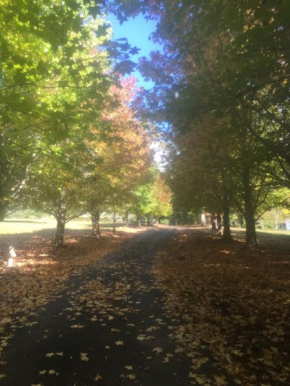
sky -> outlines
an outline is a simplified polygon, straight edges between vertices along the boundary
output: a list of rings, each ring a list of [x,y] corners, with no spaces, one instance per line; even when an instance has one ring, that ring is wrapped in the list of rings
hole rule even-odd
[[[150,52],[156,50],[162,50],[162,46],[154,43],[150,38],[151,33],[155,31],[156,26],[156,22],[151,20],[147,21],[142,14],[134,18],[130,18],[128,21],[121,24],[114,15],[109,14],[107,19],[113,23],[113,39],[123,38],[127,38],[130,45],[135,46],[140,49],[138,54],[134,55],[131,59],[135,62],[137,62],[139,58],[145,56],[149,57]],[[152,146],[154,153],[154,158],[160,170],[164,170],[164,166],[162,160],[164,154],[164,150],[158,142],[154,142]],[[145,89],[153,88],[154,84],[151,80],[146,82],[138,71],[132,73],[138,80],[138,84]]]
[[[155,32],[156,22],[151,20],[147,21],[142,14],[134,18],[130,18],[127,22],[120,24],[116,17],[110,14],[108,16],[108,20],[112,22],[113,26],[114,35],[113,36],[114,39],[123,38],[127,38],[130,45],[135,46],[140,49],[139,53],[131,58],[133,61],[137,62],[139,57],[145,56],[149,57],[149,53],[154,50],[162,49],[160,45],[154,43],[149,39],[152,32]],[[147,89],[152,87],[154,83],[150,81],[146,83],[140,73],[137,71],[132,74],[137,77],[139,82],[139,85]]]

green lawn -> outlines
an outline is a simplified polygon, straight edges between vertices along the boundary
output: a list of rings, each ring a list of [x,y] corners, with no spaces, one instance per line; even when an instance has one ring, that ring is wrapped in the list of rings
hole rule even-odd
[[[31,233],[43,230],[54,230],[56,226],[56,220],[47,218],[49,219],[8,219],[3,222],[0,222],[0,234],[14,234]],[[91,230],[91,223],[90,219],[77,219],[73,220],[66,225],[66,229],[84,230],[86,229]],[[108,229],[112,228],[112,224],[108,223],[108,221],[101,221],[101,229]],[[123,223],[118,223],[117,226],[123,225]]]
[[[260,229],[258,228],[256,229],[258,234],[263,234],[280,235],[290,235],[290,231],[283,230],[265,229]],[[232,227],[231,230],[234,232],[245,232],[245,228],[236,227]]]

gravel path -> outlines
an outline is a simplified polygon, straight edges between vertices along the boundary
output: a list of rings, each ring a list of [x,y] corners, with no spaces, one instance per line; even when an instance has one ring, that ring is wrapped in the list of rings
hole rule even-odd
[[[176,345],[171,336],[175,321],[167,318],[163,306],[163,294],[158,290],[151,272],[152,263],[156,252],[166,245],[174,230],[154,229],[137,236],[123,244],[121,248],[106,257],[81,275],[71,278],[68,290],[57,300],[47,306],[45,311],[32,321],[32,325],[17,331],[14,338],[10,340],[7,358],[6,378],[0,379],[0,386],[72,386],[97,385],[182,386],[191,385],[188,378],[190,361]]]

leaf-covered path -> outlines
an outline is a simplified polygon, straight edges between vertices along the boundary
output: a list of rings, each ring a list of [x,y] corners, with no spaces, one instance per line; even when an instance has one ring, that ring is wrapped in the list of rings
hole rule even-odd
[[[157,288],[151,270],[155,253],[166,245],[173,231],[160,229],[143,233],[124,243],[117,251],[110,254],[102,260],[71,279],[69,287],[59,299],[49,304],[44,311],[34,319],[36,323],[17,331],[14,338],[10,340],[7,361],[6,377],[0,380],[2,386],[49,386],[113,385],[175,386],[188,384],[188,359],[175,344],[171,336],[174,322],[166,318],[163,306],[163,296]]]

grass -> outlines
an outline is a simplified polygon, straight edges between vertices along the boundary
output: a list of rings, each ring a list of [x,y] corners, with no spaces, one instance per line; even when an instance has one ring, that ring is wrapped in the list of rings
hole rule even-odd
[[[32,233],[44,230],[54,230],[56,227],[56,221],[51,218],[44,218],[40,219],[8,219],[3,222],[0,222],[0,235],[29,233]],[[91,223],[90,219],[76,219],[71,221],[66,225],[66,229],[83,230],[91,230]],[[101,229],[112,229],[112,224],[105,221],[101,221]],[[117,226],[123,225],[123,223],[118,223]]]
[[[259,234],[262,233],[276,235],[290,235],[290,231],[284,230],[267,229],[263,229],[257,228],[256,230],[258,235]],[[245,232],[245,228],[236,227],[232,227],[231,230],[234,232]]]

